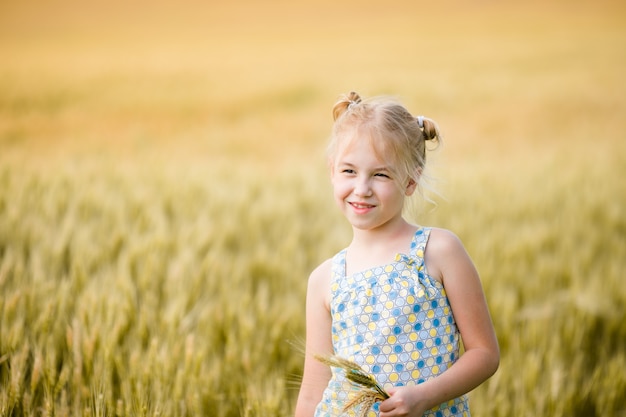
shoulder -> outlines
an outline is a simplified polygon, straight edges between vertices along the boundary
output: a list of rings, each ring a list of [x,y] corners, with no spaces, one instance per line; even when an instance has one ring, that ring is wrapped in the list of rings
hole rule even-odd
[[[427,249],[432,252],[436,251],[437,252],[453,250],[463,246],[461,241],[456,234],[449,230],[445,229],[432,227],[430,233],[430,235],[428,240]]]
[[[309,282],[314,281],[312,282],[317,282],[321,281],[326,280],[330,281],[330,279],[332,272],[332,267],[333,259],[329,258],[316,267],[311,273],[309,277]]]
[[[425,252],[425,260],[430,275],[441,282],[448,271],[460,265],[474,267],[462,242],[456,234],[446,229],[436,228],[432,228],[429,237]]]
[[[333,259],[329,258],[316,267],[311,273],[308,280],[308,288],[307,293],[309,301],[317,304],[321,302],[326,306],[328,306],[330,302],[330,289],[332,274],[332,267]]]

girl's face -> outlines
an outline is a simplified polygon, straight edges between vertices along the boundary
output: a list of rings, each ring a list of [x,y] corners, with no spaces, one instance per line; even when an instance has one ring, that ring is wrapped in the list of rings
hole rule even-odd
[[[345,139],[338,149],[331,166],[331,176],[335,201],[353,227],[364,230],[373,230],[383,228],[401,219],[405,197],[409,196],[415,191],[416,185],[414,181],[405,180],[399,181],[394,177],[393,170],[388,161],[378,155],[371,140],[357,137],[351,140]],[[398,184],[405,184],[400,188]]]

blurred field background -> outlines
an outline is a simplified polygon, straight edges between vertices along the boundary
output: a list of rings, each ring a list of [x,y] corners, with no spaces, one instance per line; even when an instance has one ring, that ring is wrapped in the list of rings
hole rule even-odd
[[[470,395],[474,416],[626,416],[626,284],[626,14],[626,6],[617,1],[477,2],[270,1],[46,1],[25,0],[0,2],[0,416],[289,416],[293,412],[303,357],[305,285],[310,269],[349,243],[350,230],[333,205],[323,153],[331,126],[331,107],[338,95],[353,89],[365,96],[388,94],[399,97],[415,114],[424,114],[440,122],[446,142],[431,158],[437,206],[421,205],[411,212],[416,222],[453,229],[466,244],[481,274],[503,353],[499,372]]]

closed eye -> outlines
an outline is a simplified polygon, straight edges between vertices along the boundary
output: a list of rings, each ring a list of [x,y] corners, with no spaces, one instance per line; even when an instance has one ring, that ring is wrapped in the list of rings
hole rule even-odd
[[[388,174],[382,173],[376,173],[375,176],[377,176],[390,179],[391,178]]]

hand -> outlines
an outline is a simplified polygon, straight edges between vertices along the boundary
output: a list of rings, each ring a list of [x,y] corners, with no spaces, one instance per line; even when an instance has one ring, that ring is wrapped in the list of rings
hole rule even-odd
[[[390,388],[386,390],[391,397],[381,403],[379,408],[380,412],[380,417],[393,417],[397,416],[410,417],[421,417],[427,410],[419,395],[419,389],[416,385],[411,387],[400,387]]]

